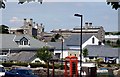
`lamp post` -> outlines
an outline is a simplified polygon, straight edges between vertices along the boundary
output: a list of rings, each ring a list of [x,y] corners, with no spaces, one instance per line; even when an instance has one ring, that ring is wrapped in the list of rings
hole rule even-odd
[[[61,58],[62,56],[61,61],[61,65],[63,65],[63,55],[64,45],[63,47],[64,42],[64,38],[62,34],[62,30],[60,29],[59,29],[61,36],[59,39],[61,40]]]
[[[63,55],[64,45],[63,47],[64,43],[64,37],[62,35],[60,39],[61,41],[61,58],[62,56],[61,62],[62,60],[61,65],[63,65]]]
[[[63,47],[64,49],[63,45],[64,39],[62,35],[62,66],[63,64]]]
[[[80,77],[82,77],[81,73],[82,71],[82,25],[83,19],[83,15],[77,14],[75,14],[73,15],[81,18],[80,24],[81,22],[81,30],[80,37],[81,35],[80,39],[81,37],[80,42],[81,42],[80,45]]]

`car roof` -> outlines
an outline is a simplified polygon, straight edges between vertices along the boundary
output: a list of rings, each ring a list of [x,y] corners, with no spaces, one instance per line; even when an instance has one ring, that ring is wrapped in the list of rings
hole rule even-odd
[[[29,69],[25,69],[21,68],[17,68],[13,70],[31,70]]]
[[[2,65],[0,65],[0,67],[5,67]]]

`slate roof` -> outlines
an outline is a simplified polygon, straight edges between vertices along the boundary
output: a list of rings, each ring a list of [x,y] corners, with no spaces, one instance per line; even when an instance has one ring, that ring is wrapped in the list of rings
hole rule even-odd
[[[74,46],[77,46],[81,44],[81,40],[80,42],[81,38],[81,35],[79,34],[74,34],[70,36],[65,40],[65,44],[66,42],[67,46],[72,46],[70,45]],[[93,36],[95,35],[89,34],[83,34],[82,37],[82,44],[86,42],[87,40]]]
[[[88,46],[84,47],[88,49],[88,56],[93,56],[106,57],[119,57],[120,55],[119,48],[113,48],[109,46],[101,45],[86,45]]]
[[[9,60],[12,61],[16,61],[25,62],[29,62],[30,61],[35,57],[36,53],[34,52],[29,52],[23,51],[15,54],[11,54],[9,57]]]
[[[56,49],[60,49],[61,51],[62,47],[62,42],[48,42],[48,44],[52,46]],[[69,49],[66,45],[66,43],[63,43],[63,48],[64,50]]]
[[[22,35],[8,34],[0,34],[0,43],[1,41],[0,46],[0,50],[7,50],[12,49],[13,50],[24,49],[28,50],[42,48],[43,46],[47,46],[51,48],[53,47],[49,45],[36,39],[35,39],[32,37],[28,35]],[[17,45],[17,43],[15,41],[19,40],[24,37],[27,38],[29,41],[30,39],[30,46],[28,47],[19,47],[19,45]]]

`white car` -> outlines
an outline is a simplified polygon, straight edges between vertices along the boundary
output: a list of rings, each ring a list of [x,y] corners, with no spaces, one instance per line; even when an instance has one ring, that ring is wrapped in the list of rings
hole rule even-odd
[[[5,70],[3,65],[0,65],[0,77],[4,76],[5,74]]]

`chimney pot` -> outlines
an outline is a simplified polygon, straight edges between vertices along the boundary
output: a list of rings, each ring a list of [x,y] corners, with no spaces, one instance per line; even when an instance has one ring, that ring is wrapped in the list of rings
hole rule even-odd
[[[29,20],[34,20],[32,18]]]
[[[26,20],[28,19],[24,18],[24,26],[28,25],[27,24],[27,21]]]
[[[30,20],[30,24],[33,25],[33,19],[31,18]]]
[[[89,26],[92,26],[92,23],[89,23]]]
[[[88,29],[88,22],[85,22],[85,29]]]
[[[85,22],[85,25],[88,25],[88,22]]]

